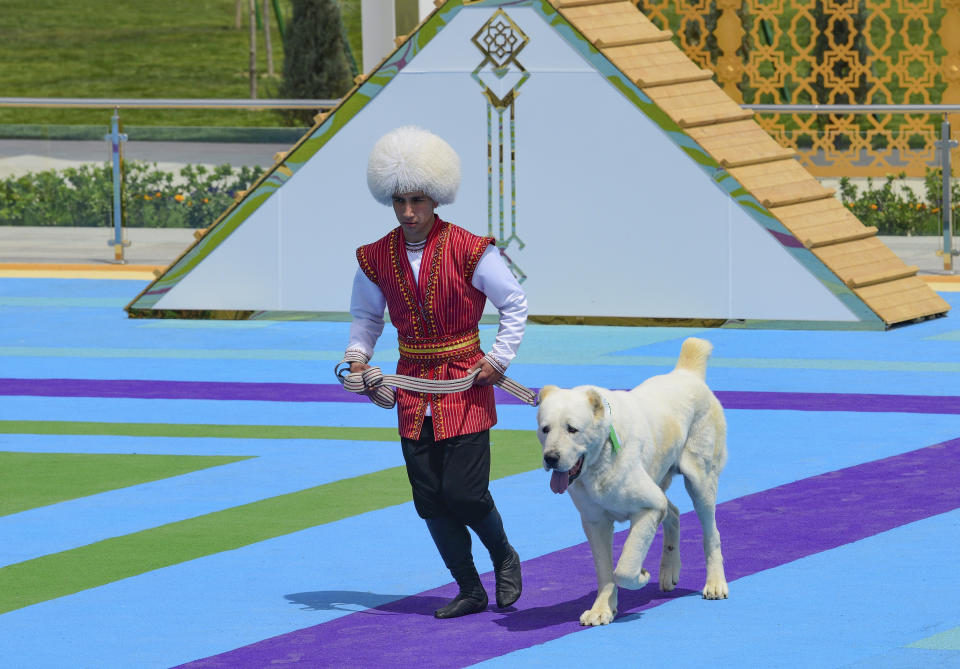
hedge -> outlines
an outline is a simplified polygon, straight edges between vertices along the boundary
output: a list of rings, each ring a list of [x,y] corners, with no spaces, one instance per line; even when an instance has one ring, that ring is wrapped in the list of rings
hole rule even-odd
[[[138,161],[125,161],[124,166],[124,179],[123,201],[126,227],[189,228],[209,227],[233,202],[235,194],[248,188],[265,172],[261,167],[234,167],[227,165],[210,168],[203,165],[186,165],[176,174],[158,169],[155,164]],[[57,170],[48,170],[0,180],[0,225],[97,227],[112,225],[113,189],[112,165],[104,163]]]

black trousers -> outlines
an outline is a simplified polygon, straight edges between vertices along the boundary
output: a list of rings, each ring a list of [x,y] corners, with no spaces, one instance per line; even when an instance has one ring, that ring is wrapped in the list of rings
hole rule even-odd
[[[400,438],[416,511],[421,518],[452,517],[465,524],[472,524],[484,518],[495,506],[489,490],[490,459],[489,430],[437,441],[433,438],[432,417],[426,416],[419,439]]]

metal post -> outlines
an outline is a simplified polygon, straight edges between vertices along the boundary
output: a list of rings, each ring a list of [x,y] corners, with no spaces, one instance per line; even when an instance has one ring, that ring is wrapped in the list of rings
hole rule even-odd
[[[960,251],[954,251],[952,247],[952,203],[951,180],[952,173],[951,160],[951,149],[958,147],[958,141],[950,139],[951,132],[949,118],[944,115],[941,127],[941,139],[934,143],[940,153],[940,165],[942,173],[942,193],[941,202],[943,241],[943,248],[936,253],[943,258],[944,270],[953,274],[953,256],[960,254]]]
[[[126,262],[124,258],[124,248],[131,243],[123,239],[123,218],[122,195],[123,178],[122,169],[122,151],[121,142],[127,141],[127,136],[120,133],[119,108],[115,107],[111,122],[111,131],[104,139],[111,142],[113,174],[113,215],[114,237],[106,243],[114,247],[115,261],[122,264]]]

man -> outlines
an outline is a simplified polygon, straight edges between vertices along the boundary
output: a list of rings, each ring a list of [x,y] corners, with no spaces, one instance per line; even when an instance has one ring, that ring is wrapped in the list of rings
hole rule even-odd
[[[357,250],[359,267],[354,280],[351,302],[352,321],[347,354],[369,361],[384,326],[385,306],[398,333],[400,355],[397,374],[442,380],[462,378],[479,369],[474,385],[465,391],[443,395],[396,391],[402,449],[418,515],[423,518],[443,560],[460,588],[457,597],[434,613],[437,618],[451,618],[484,611],[489,601],[472,559],[470,527],[488,550],[495,569],[497,606],[503,608],[517,601],[522,590],[520,557],[510,544],[488,487],[490,468],[489,430],[496,422],[493,387],[516,354],[524,332],[527,312],[526,296],[500,256],[492,238],[476,236],[439,218],[435,207],[453,202],[461,178],[458,154],[441,138],[417,127],[403,127],[386,134],[374,146],[368,162],[368,186],[376,201],[392,207],[400,225],[386,236]],[[500,326],[492,350],[484,356],[479,344],[478,324],[487,298],[500,310]],[[350,372],[360,372],[370,367],[364,362],[351,362]]]

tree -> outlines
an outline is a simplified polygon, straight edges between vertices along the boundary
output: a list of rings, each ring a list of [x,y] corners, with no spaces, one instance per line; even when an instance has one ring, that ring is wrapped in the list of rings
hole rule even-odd
[[[292,0],[292,15],[284,34],[284,53],[283,80],[280,87],[279,97],[293,99],[335,99],[347,92],[353,83],[350,66],[343,44],[343,29],[337,0]],[[316,111],[298,110],[289,112],[288,117],[311,124]]]

